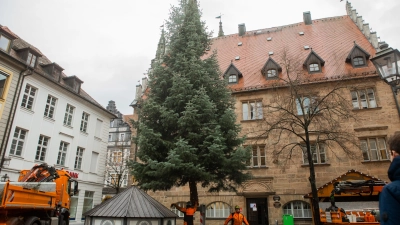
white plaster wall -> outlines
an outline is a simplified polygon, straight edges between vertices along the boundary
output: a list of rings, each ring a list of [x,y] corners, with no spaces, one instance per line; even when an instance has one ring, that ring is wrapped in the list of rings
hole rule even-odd
[[[10,180],[18,180],[18,172],[23,169],[29,169],[36,164],[43,163],[40,161],[36,161],[35,157],[39,136],[44,135],[50,137],[45,162],[51,165],[56,165],[60,141],[64,141],[69,143],[65,166],[56,166],[79,174],[78,180],[80,190],[78,204],[77,221],[82,212],[83,197],[86,190],[95,191],[94,198],[94,205],[100,204],[102,187],[104,182],[105,156],[107,148],[108,134],[108,128],[111,115],[79,97],[38,75],[33,75],[26,78],[22,87],[22,94],[27,83],[37,88],[37,90],[32,110],[28,110],[20,107],[23,95],[19,96],[18,107],[16,111],[15,119],[12,125],[11,132],[6,151],[6,156],[10,156],[11,160],[9,166],[3,169],[10,176]],[[15,127],[19,127],[28,130],[21,157],[9,155],[9,154]],[[54,119],[49,119],[44,117],[44,112],[48,94],[58,98],[54,115]],[[67,103],[75,107],[71,128],[63,125],[65,111]],[[80,170],[75,170],[74,166],[77,146],[85,148],[82,162],[82,166]],[[90,114],[87,131],[87,134],[80,131],[81,116],[83,111]],[[96,172],[91,174],[90,170],[92,151],[99,153]],[[95,132],[97,119],[103,120],[100,137],[95,137]]]

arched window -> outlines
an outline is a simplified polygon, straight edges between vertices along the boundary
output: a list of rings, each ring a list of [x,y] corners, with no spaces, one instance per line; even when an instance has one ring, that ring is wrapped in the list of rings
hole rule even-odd
[[[277,71],[274,69],[269,69],[267,72],[267,77],[269,78],[273,78],[277,76]]]
[[[171,207],[171,211],[178,215],[180,217],[184,217],[184,214],[177,209],[175,208],[177,207]],[[186,202],[179,202],[177,203],[176,204],[180,207],[186,207]]]
[[[232,83],[237,83],[237,75],[235,74],[231,74],[233,75],[229,75],[229,81],[227,82]]]
[[[310,218],[312,217],[310,204],[302,201],[290,201],[292,202],[288,202],[283,208],[283,214],[288,214],[293,215],[294,218]]]
[[[227,203],[221,202],[216,202],[209,204],[206,209],[206,217],[209,218],[227,218],[231,212],[231,208]]]
[[[353,64],[355,67],[364,66],[365,64],[364,57],[360,56],[356,57],[354,57],[353,60]]]
[[[319,64],[317,63],[311,63],[309,66],[309,72],[319,72],[320,71]]]

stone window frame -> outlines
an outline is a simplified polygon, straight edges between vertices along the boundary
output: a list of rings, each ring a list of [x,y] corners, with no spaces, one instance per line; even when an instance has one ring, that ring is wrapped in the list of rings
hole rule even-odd
[[[390,160],[390,152],[389,150],[386,142],[386,138],[382,136],[377,136],[375,137],[371,137],[359,138],[360,142],[360,146],[363,156],[363,162],[374,162],[385,161]],[[374,152],[375,157],[372,157]],[[386,155],[383,154],[386,153]]]
[[[293,218],[312,218],[312,214],[311,207],[310,203],[308,203],[304,201],[298,200],[293,200],[295,201],[290,201],[286,203],[286,204],[282,206],[283,214],[288,215],[288,214],[293,215]],[[299,216],[299,211],[302,214],[300,215]],[[299,207],[301,208],[296,208]]]
[[[317,164],[328,164],[327,155],[327,150],[326,152],[327,147],[326,143],[320,143],[312,142],[311,145],[311,151],[314,165]],[[309,163],[307,157],[307,150],[305,144],[302,144],[302,150],[303,154],[302,155],[303,161],[303,165],[309,165]],[[313,146],[315,151],[313,153]],[[323,151],[320,150],[323,149]]]
[[[232,207],[228,203],[221,201],[216,201],[211,203],[206,206],[206,218],[222,218],[226,219],[231,213]]]
[[[352,102],[353,110],[362,110],[366,109],[379,108],[376,93],[376,91],[374,87],[364,87],[366,88],[362,88],[352,89],[350,91],[350,97]],[[361,99],[362,94],[360,93],[364,92],[365,94],[365,100]],[[373,99],[369,94],[369,91],[372,91],[373,97],[372,95]],[[357,106],[359,107],[355,107],[355,104],[359,105]]]
[[[265,144],[262,144],[258,145],[254,145],[248,146],[252,148],[250,150],[251,155],[251,159],[246,163],[248,163],[247,166],[249,168],[266,168],[267,166],[267,151],[266,146]]]

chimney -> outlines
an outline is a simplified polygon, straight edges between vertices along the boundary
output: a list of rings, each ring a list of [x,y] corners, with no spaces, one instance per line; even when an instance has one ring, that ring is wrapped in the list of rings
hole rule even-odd
[[[141,98],[142,90],[142,85],[139,84],[137,85],[136,86],[135,100],[137,100]]]
[[[307,12],[303,12],[303,20],[306,26],[307,25],[311,25],[312,23],[311,15],[310,11],[305,11]]]
[[[356,24],[361,31],[363,31],[363,21],[362,16],[358,16],[357,19],[357,20]]]
[[[370,42],[376,50],[377,48],[378,50],[379,45],[378,44],[378,40],[376,32],[371,32],[370,35]]]
[[[368,40],[370,37],[370,28],[368,22],[367,24],[363,24],[363,32],[364,34],[367,38]]]
[[[147,77],[143,77],[145,78],[142,78],[142,89],[143,87],[142,91],[145,92],[147,88],[148,81]]]
[[[245,23],[240,24],[238,26],[239,36],[243,36],[246,32],[246,30]]]
[[[351,19],[352,19],[354,23],[356,23],[357,17],[357,13],[355,9],[353,9],[351,13]]]

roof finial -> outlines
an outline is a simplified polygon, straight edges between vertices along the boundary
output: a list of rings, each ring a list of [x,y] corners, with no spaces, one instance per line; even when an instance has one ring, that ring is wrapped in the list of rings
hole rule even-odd
[[[225,36],[224,35],[224,34],[222,26],[222,15],[220,12],[220,15],[216,17],[216,19],[220,19],[219,26],[218,38],[219,37]]]

